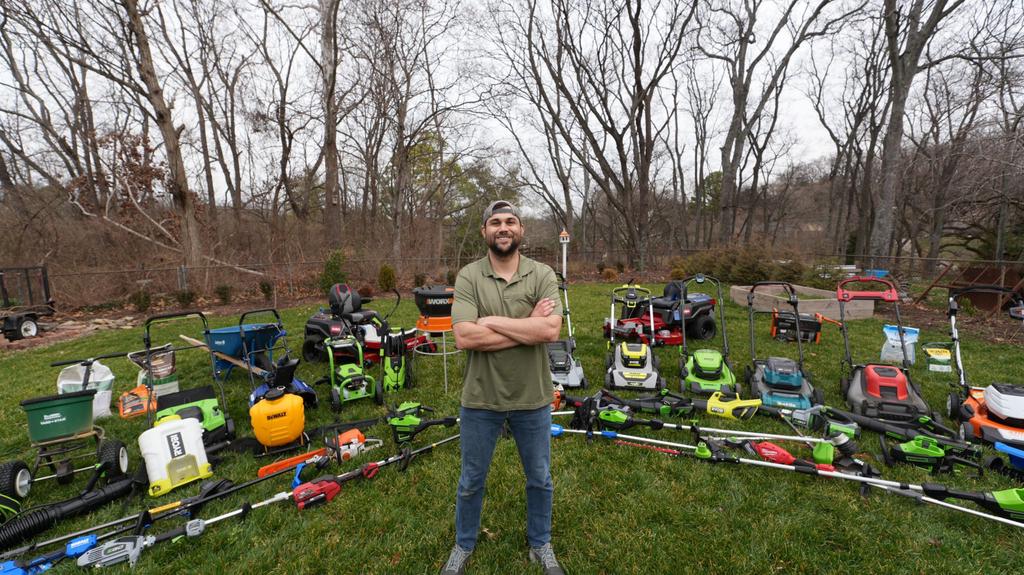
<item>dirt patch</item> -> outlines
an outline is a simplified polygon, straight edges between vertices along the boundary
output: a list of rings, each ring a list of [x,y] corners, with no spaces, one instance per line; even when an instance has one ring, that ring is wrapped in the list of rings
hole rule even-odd
[[[962,336],[967,335],[985,340],[991,343],[1024,343],[1024,322],[1011,320],[1004,315],[989,316],[988,311],[978,311],[972,316],[958,313],[957,324]],[[945,311],[922,305],[913,305],[905,304],[900,307],[901,316],[904,324],[934,333],[938,332],[946,334],[948,339],[949,323]],[[895,313],[892,305],[876,304],[875,316],[895,325]]]

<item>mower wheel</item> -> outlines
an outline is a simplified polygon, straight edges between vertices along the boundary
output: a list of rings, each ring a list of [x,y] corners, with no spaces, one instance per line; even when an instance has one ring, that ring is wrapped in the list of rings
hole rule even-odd
[[[959,417],[961,402],[960,396],[958,392],[950,392],[947,398],[946,407],[946,413],[949,418],[954,421]]]
[[[581,382],[580,389],[586,389],[588,386],[588,381],[585,376],[581,378]]]
[[[825,405],[825,401],[823,391],[819,388],[815,388],[812,394],[812,401],[813,405]]]
[[[714,338],[717,332],[717,326],[713,317],[709,315],[700,315],[687,325],[688,335],[694,339],[702,340],[706,340]]]
[[[667,383],[665,379],[661,377],[659,377],[657,381],[656,388],[656,392],[660,392],[665,389],[667,388]]]
[[[111,439],[102,441],[97,450],[97,457],[100,464],[109,463],[106,473],[108,477],[112,478],[119,477],[127,473],[129,465],[129,458],[127,449],[124,443],[118,440]]]
[[[653,366],[655,371],[660,371],[660,358],[653,354],[652,350]]]
[[[0,493],[6,496],[16,499],[19,503],[27,497],[31,488],[32,482],[32,474],[27,465],[18,459],[0,464]]]
[[[845,376],[841,378],[840,384],[840,388],[841,394],[844,400],[848,395],[850,383],[849,378]]]
[[[735,395],[738,398],[742,398],[744,395],[744,388],[741,383],[737,381],[733,386]]]
[[[321,352],[316,348],[320,343],[320,339],[315,336],[306,336],[302,348],[302,357],[305,362],[312,363],[322,361],[323,358]]]
[[[383,386],[382,382],[374,381],[371,380],[374,387],[373,397],[375,404],[379,406],[384,404],[384,399]]]
[[[614,362],[614,352],[609,352],[606,354],[605,361],[605,369],[610,369],[612,366]]]
[[[332,386],[330,397],[330,406],[332,411],[336,413],[340,412],[342,409],[342,404],[339,392],[336,388]]]
[[[974,442],[974,431],[973,426],[969,421],[965,421],[960,424],[959,430],[959,440],[967,442]]]
[[[610,372],[605,374],[604,386],[606,389],[613,390],[614,388],[612,375]]]

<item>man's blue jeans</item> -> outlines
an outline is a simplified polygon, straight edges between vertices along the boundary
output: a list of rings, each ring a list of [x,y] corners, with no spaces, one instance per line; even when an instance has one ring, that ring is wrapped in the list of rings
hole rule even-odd
[[[550,470],[550,439],[551,407],[545,406],[535,410],[495,411],[461,407],[460,414],[461,474],[457,490],[456,513],[456,543],[465,550],[473,550],[477,541],[486,480],[498,436],[505,420],[509,421],[511,432],[517,447],[526,478],[527,538],[530,547],[540,547],[550,541],[553,491],[553,485]]]

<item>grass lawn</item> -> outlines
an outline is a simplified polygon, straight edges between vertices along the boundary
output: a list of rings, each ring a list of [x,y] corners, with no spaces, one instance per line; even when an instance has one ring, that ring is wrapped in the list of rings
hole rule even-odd
[[[1024,533],[995,523],[874,490],[868,498],[861,497],[855,484],[744,466],[711,465],[598,441],[589,446],[577,435],[552,440],[555,499],[553,543],[568,573],[1012,573],[1024,569]],[[454,498],[459,469],[459,449],[451,444],[415,461],[403,475],[387,467],[372,481],[351,481],[331,504],[302,512],[285,503],[253,511],[246,521],[228,520],[213,526],[199,538],[158,545],[144,553],[135,569],[138,574],[183,572],[220,573],[437,573],[454,539]],[[141,329],[105,332],[43,348],[0,355],[0,454],[3,460],[30,457],[25,417],[17,402],[27,398],[54,393],[58,368],[49,368],[49,362],[142,348]],[[523,481],[513,442],[500,441],[489,478],[481,539],[469,566],[469,573],[540,573],[526,559]],[[570,294],[580,356],[592,385],[601,383],[605,344],[599,328],[608,310],[609,284],[576,284]],[[449,385],[445,393],[440,357],[417,357],[418,386],[386,398],[389,403],[412,399],[434,407],[438,416],[457,414],[463,359],[458,355],[448,359]],[[1023,365],[1020,345],[992,345],[963,333],[965,359],[975,382],[1020,380]],[[827,326],[820,346],[808,346],[807,363],[830,404],[842,407],[838,381],[842,342],[835,326]],[[196,484],[157,499],[133,497],[52,529],[45,536],[54,536],[196,493]],[[739,374],[750,358],[745,307],[727,303],[732,364]],[[883,340],[880,319],[850,323],[855,359],[877,359]],[[913,375],[934,408],[943,408],[953,375],[928,372],[919,348]],[[249,379],[237,369],[226,383],[229,410],[242,436],[251,433],[246,409]],[[281,478],[209,506],[201,514],[208,518],[247,502],[254,503],[290,486]],[[210,382],[209,357],[191,350],[178,355],[182,388]],[[240,454],[226,454],[214,474],[242,483],[267,461]],[[116,417],[100,421],[110,436],[125,440],[138,464],[137,436],[145,429],[145,419],[123,420]],[[1000,489],[1013,486],[1007,478],[987,475],[980,480],[965,472],[934,479],[966,489]],[[788,433],[784,424],[759,417],[743,423],[703,415],[704,425]],[[84,476],[72,486],[35,485],[27,503],[43,503],[71,495],[85,484]],[[757,326],[759,355],[796,355],[795,346],[769,341],[766,317]],[[305,319],[316,309],[308,306],[281,311],[297,352]],[[136,367],[124,359],[106,360],[116,374],[115,397],[135,384]],[[178,332],[199,337],[198,321],[158,327],[153,343],[176,341]],[[383,409],[366,400],[347,404],[340,420],[381,416]],[[678,389],[677,349],[658,349],[670,388]],[[932,480],[923,470],[908,468],[883,469],[886,477],[919,483]],[[394,452],[388,429],[383,424],[366,433],[386,439],[385,446],[362,457],[362,461],[381,459]],[[391,324],[413,325],[417,311],[411,299],[404,299]],[[307,414],[307,428],[334,420],[321,387],[322,408]],[[309,383],[326,374],[326,364],[302,364],[299,373]],[[862,451],[882,468],[874,435],[861,439]],[[417,438],[417,446],[446,437],[452,430],[434,427]],[[689,442],[688,434],[667,431],[639,433]],[[923,332],[921,342],[948,339],[943,330]],[[380,299],[369,307],[389,311],[394,300]],[[236,317],[214,317],[214,326],[236,323]],[[153,527],[158,533],[175,526],[170,519]],[[809,449],[786,444],[790,450],[809,457]]]

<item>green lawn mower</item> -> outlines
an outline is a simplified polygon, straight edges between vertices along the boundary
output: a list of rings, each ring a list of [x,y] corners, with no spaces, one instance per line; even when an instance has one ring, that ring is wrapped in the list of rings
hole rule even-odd
[[[608,353],[606,359],[605,387],[610,390],[623,389],[632,390],[655,391],[664,389],[666,385],[659,371],[660,363],[651,346],[643,342],[616,342],[616,330],[612,329],[609,333]],[[653,326],[653,309],[651,291],[635,284],[628,284],[612,289],[612,296],[610,321],[614,322],[616,315],[616,304],[620,304],[629,309],[647,306]],[[652,336],[648,341],[654,341]]]
[[[724,301],[720,282],[714,278],[700,273],[681,280],[683,301],[687,301],[688,286],[692,283],[700,285],[707,283],[713,284],[717,290],[718,311],[723,343],[721,351],[705,348],[699,349],[690,354],[687,345],[686,314],[683,314],[682,342],[680,348],[680,390],[684,392],[688,390],[701,395],[709,395],[717,392],[728,395],[741,395],[741,385],[737,382],[728,358],[729,349],[724,308]]]
[[[370,397],[379,405],[384,404],[383,385],[365,371],[367,366],[362,345],[354,335],[347,335],[336,338],[329,338],[324,342],[326,347],[331,352],[327,354],[330,371],[326,378],[321,379],[318,383],[329,383],[331,388],[330,397],[331,409],[337,412],[341,410],[344,403]],[[336,365],[337,358],[346,358],[343,362]]]

